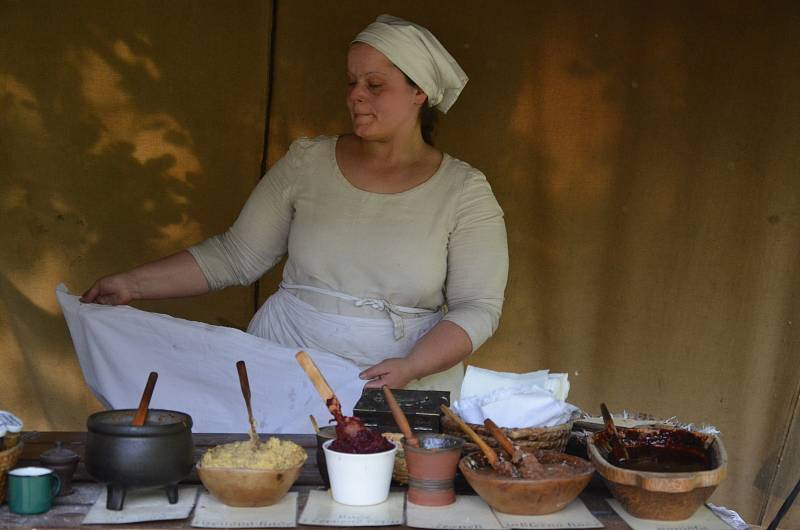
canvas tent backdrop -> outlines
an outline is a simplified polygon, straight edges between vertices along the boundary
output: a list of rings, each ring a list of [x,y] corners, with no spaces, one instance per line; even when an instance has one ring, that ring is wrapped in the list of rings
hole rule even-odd
[[[800,65],[797,4],[785,2],[766,7],[758,2],[657,4],[564,2],[349,1],[119,2],[110,10],[105,2],[7,1],[0,2],[0,238],[0,407],[15,410],[31,429],[81,430],[87,415],[100,407],[84,384],[52,290],[61,280],[77,292],[97,277],[177,250],[228,227],[259,177],[263,152],[272,164],[297,136],[346,131],[344,60],[346,42],[381,12],[412,19],[432,29],[470,75],[470,84],[438,129],[436,144],[484,171],[506,213],[511,259],[507,300],[499,332],[468,361],[491,369],[523,371],[545,368],[571,374],[573,403],[596,413],[600,400],[614,408],[713,424],[723,432],[730,456],[730,473],[712,500],[738,509],[750,523],[769,519],[800,475],[798,444],[800,243]],[[281,271],[275,269],[256,285],[193,299],[136,304],[141,308],[212,323],[244,327],[257,306],[275,287]],[[799,526],[800,516],[795,508],[782,526]]]

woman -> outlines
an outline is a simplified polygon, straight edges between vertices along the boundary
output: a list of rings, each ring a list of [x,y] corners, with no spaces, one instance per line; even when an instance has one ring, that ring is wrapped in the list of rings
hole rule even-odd
[[[285,345],[326,351],[351,359],[360,366],[367,387],[418,388],[449,390],[456,398],[463,375],[462,361],[493,333],[499,321],[507,275],[507,245],[502,213],[482,172],[437,150],[423,134],[423,121],[433,107],[444,113],[454,103],[468,78],[430,31],[409,22],[383,14],[354,39],[347,56],[348,87],[346,100],[354,131],[348,135],[295,140],[286,156],[275,164],[256,187],[233,226],[227,232],[180,253],[126,272],[100,279],[83,296],[81,301],[123,305],[133,300],[195,295],[235,284],[251,284],[288,252],[281,288],[258,310],[247,331]]]

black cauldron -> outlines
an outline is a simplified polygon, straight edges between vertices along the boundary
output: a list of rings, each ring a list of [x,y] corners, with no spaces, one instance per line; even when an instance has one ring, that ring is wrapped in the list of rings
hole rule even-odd
[[[87,420],[87,440],[85,458],[86,471],[96,480],[107,484],[107,500],[106,507],[110,510],[122,510],[127,489],[134,488],[164,486],[170,504],[178,502],[178,483],[191,472],[193,465],[193,442],[191,433],[192,419],[188,414],[169,410],[149,409],[144,426],[130,425],[136,413],[135,408],[94,413]]]

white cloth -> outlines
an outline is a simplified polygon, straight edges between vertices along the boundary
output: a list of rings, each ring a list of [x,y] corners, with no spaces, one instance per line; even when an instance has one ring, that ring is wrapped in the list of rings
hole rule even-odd
[[[464,377],[460,393],[461,397],[480,396],[485,395],[502,388],[515,387],[519,386],[528,387],[536,386],[548,391],[557,399],[564,402],[567,398],[570,386],[567,373],[550,373],[547,369],[525,373],[499,372],[473,366],[469,366]]]
[[[57,289],[57,297],[65,316],[85,380],[97,398],[106,406],[114,409],[137,408],[149,371],[158,371],[159,376],[150,407],[186,412],[194,419],[193,432],[244,432],[248,430],[247,416],[235,366],[238,359],[246,362],[250,384],[254,414],[259,432],[282,433],[311,433],[310,413],[323,425],[332,417],[311,383],[294,358],[297,348],[283,346],[236,329],[210,325],[142,311],[128,306],[110,306],[82,303],[61,284]],[[309,353],[341,401],[344,413],[350,415],[365,383],[357,377],[360,371],[356,364],[336,355],[309,349]]]
[[[451,55],[431,32],[423,27],[408,21],[388,15],[381,15],[354,38],[353,42],[363,42],[373,47],[384,55],[422,89],[428,97],[428,106],[437,108],[444,114],[451,107],[468,81],[468,77]]]
[[[463,381],[459,400],[451,406],[457,414],[468,423],[482,424],[486,418],[491,418],[498,426],[510,428],[547,427],[558,425],[570,421],[579,410],[566,402],[569,386],[566,374],[549,374],[549,370],[543,370],[520,374],[505,372],[500,372],[469,366]]]
[[[327,347],[336,352],[346,352],[346,358],[353,362],[362,370],[389,358],[407,356],[417,341],[442,319],[442,311],[432,312],[413,318],[403,319],[405,332],[401,338],[396,338],[393,320],[344,316],[322,312],[299,299],[282,287],[266,301],[255,315],[248,328],[248,332],[276,343],[297,348],[319,350]],[[451,391],[451,400],[457,399],[463,375],[463,368],[460,363],[450,369],[415,381],[405,388]],[[333,292],[329,290],[329,296],[336,296]]]

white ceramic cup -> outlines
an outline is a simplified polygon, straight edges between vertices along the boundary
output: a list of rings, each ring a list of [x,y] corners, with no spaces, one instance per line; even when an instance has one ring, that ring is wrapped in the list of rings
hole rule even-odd
[[[362,506],[378,504],[384,502],[388,497],[394,465],[394,459],[398,444],[392,442],[393,448],[384,452],[365,454],[353,454],[334,451],[328,447],[336,440],[329,440],[323,444],[332,495],[335,501],[345,505]]]

